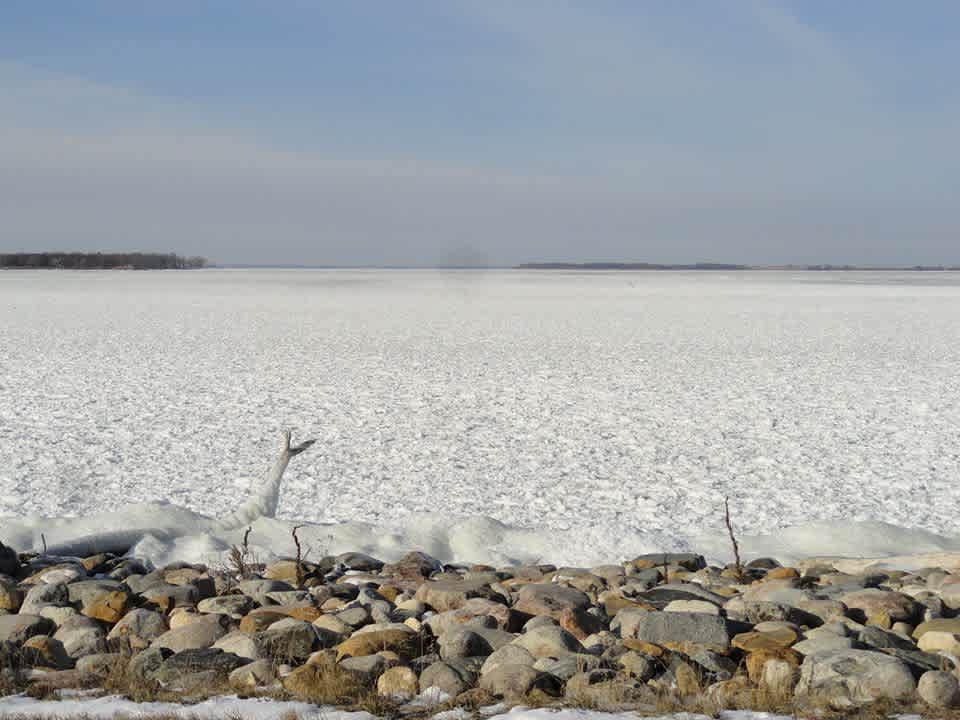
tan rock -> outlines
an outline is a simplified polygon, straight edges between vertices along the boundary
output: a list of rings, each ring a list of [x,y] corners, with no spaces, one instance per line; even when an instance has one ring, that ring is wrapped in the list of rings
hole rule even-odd
[[[338,661],[348,657],[359,657],[372,655],[384,650],[391,650],[403,658],[409,660],[421,654],[421,644],[419,636],[410,629],[391,628],[384,630],[375,630],[356,633],[336,647]]]
[[[798,653],[792,650],[784,648],[777,649],[763,649],[752,652],[746,657],[746,664],[748,676],[752,682],[759,685],[762,679],[765,665],[772,661],[784,662],[795,669],[799,668],[803,661],[803,657]]]
[[[379,678],[377,682],[377,691],[380,696],[405,701],[412,699],[419,693],[419,682],[416,673],[408,667],[397,666],[387,669]]]
[[[102,621],[108,624],[113,625],[120,621],[129,609],[132,599],[130,594],[123,590],[113,590],[97,596],[82,609],[82,614],[88,617]]]
[[[0,609],[14,613],[18,612],[22,603],[25,594],[19,589],[17,583],[11,578],[4,576],[0,576]]]
[[[927,631],[918,639],[918,647],[923,651],[935,653],[940,652],[944,652],[956,655],[960,655],[960,634],[940,631]]]

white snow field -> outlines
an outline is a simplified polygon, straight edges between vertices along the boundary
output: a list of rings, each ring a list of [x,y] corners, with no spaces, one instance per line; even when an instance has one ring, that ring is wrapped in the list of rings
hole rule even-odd
[[[284,427],[319,442],[290,464],[280,491],[278,518],[326,523],[306,529],[314,552],[365,548],[386,559],[417,546],[445,560],[590,564],[638,552],[692,548],[724,555],[722,500],[728,494],[737,527],[749,553],[879,555],[960,550],[960,275],[948,273],[582,273],[502,271],[207,270],[182,272],[0,271],[0,539],[20,548],[92,537],[110,531],[158,530],[138,547],[158,560],[219,553],[237,534],[211,532],[206,517],[220,517],[242,504],[272,462]],[[289,523],[263,517],[254,524],[254,539],[276,551],[289,543]]]

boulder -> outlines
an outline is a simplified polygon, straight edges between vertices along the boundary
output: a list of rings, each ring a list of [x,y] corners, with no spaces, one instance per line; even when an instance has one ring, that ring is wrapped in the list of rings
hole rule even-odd
[[[526,649],[516,644],[510,644],[499,648],[487,657],[482,666],[480,672],[481,675],[488,673],[498,666],[505,664],[520,664],[533,666],[537,659]]]
[[[410,552],[397,562],[384,565],[381,569],[382,575],[400,580],[405,580],[419,582],[442,570],[442,564],[434,558],[421,552]]]
[[[935,708],[953,708],[960,705],[960,684],[957,677],[947,672],[939,671],[929,671],[922,675],[917,686],[917,693],[923,702]]]
[[[565,610],[584,610],[590,606],[590,598],[580,590],[562,585],[550,583],[533,583],[522,586],[519,591],[514,606],[515,610],[533,616],[548,616],[559,620]]]
[[[514,635],[500,630],[477,627],[460,627],[443,634],[439,639],[440,653],[442,659],[447,660],[465,657],[484,657],[488,656],[498,649],[514,641]]]
[[[911,597],[902,593],[874,588],[869,588],[845,593],[838,598],[846,605],[850,612],[850,616],[859,622],[868,623],[884,617],[893,622],[901,621],[906,622],[911,622],[923,616],[923,606]]]
[[[0,642],[10,642],[16,645],[21,645],[28,639],[34,636],[53,634],[55,626],[49,619],[35,615],[21,613],[14,615],[0,615]]]
[[[200,601],[197,606],[198,612],[203,613],[223,614],[233,619],[240,620],[249,612],[253,609],[254,605],[253,599],[246,595],[238,594],[236,595],[228,595],[208,598]]]
[[[101,626],[93,619],[79,615],[64,622],[57,630],[53,637],[62,643],[67,654],[75,660],[84,656],[107,653],[108,649],[106,634]]]
[[[269,628],[260,635],[260,642],[269,656],[283,662],[304,661],[313,651],[318,643],[318,636],[315,627],[307,622],[289,617],[271,624]]]
[[[557,657],[573,653],[579,654],[586,652],[579,640],[570,633],[558,626],[542,626],[526,632],[516,638],[512,644],[528,651],[534,658],[551,657]]]
[[[232,671],[248,663],[249,661],[216,648],[206,648],[182,650],[165,659],[152,678],[166,686],[171,685],[175,687],[196,687],[213,683],[224,682]]]
[[[21,614],[37,615],[42,607],[50,605],[60,606],[69,604],[69,595],[67,585],[63,583],[40,583],[34,585],[29,589],[24,597],[19,610]]]
[[[74,667],[74,660],[70,658],[61,642],[51,637],[43,635],[34,635],[25,640],[22,645],[21,655],[29,665],[40,666],[57,670],[68,669]]]
[[[688,644],[725,652],[730,646],[730,635],[724,618],[701,613],[659,612],[649,612],[638,610],[623,610],[616,616],[620,622],[621,636],[625,638],[634,638],[645,642],[663,646],[670,644]]]
[[[916,683],[907,665],[897,658],[878,652],[850,649],[842,649],[808,655],[801,666],[801,677],[796,691],[798,695],[812,696],[827,700],[834,706],[840,708],[869,703],[885,698],[892,700],[909,700],[915,695]]]
[[[276,673],[272,662],[264,659],[258,659],[241,666],[229,673],[228,680],[231,687],[242,692],[250,692],[259,687],[268,686],[276,680]]]
[[[417,675],[408,667],[398,666],[386,670],[377,680],[377,689],[378,695],[394,700],[404,702],[411,700],[419,693],[419,681]]]
[[[228,633],[219,615],[200,616],[200,618],[184,626],[169,630],[152,641],[151,647],[167,648],[177,653],[187,650],[193,650],[210,648],[219,639]]]
[[[500,596],[487,584],[481,581],[452,580],[445,579],[425,582],[418,587],[415,598],[439,612],[443,612],[460,608],[471,598],[484,598],[495,601]]]
[[[526,665],[516,664],[504,664],[498,666],[490,672],[481,677],[479,687],[493,695],[511,701],[519,701],[526,697],[529,692],[535,688],[541,689],[548,694],[558,695],[558,684],[555,679]]]
[[[145,609],[134,609],[129,612],[120,620],[116,623],[107,636],[108,641],[112,647],[127,647],[134,652],[139,652],[149,647],[152,642],[166,632],[169,628],[166,618],[160,613]]]
[[[436,662],[424,669],[419,678],[421,690],[425,691],[434,688],[450,697],[454,697],[469,689],[474,685],[477,675],[464,668],[451,663],[443,662]]]
[[[132,599],[130,594],[126,590],[116,589],[99,594],[88,601],[82,608],[82,614],[89,617],[111,625],[115,624],[123,618],[129,608]]]
[[[385,650],[397,653],[401,658],[410,659],[421,654],[421,643],[419,635],[403,625],[380,629],[373,626],[373,630],[366,632],[358,632],[336,647],[338,660],[349,657],[359,657],[372,655]]]

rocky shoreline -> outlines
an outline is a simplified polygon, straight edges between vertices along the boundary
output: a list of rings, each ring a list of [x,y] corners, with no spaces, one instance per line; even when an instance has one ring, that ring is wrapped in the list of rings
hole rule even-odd
[[[746,709],[818,714],[885,711],[942,714],[960,706],[960,576],[955,567],[841,572],[844,563],[810,559],[787,568],[772,559],[756,559],[744,566],[711,567],[697,554],[649,555],[593,568],[558,568],[547,564],[506,568],[442,563],[418,551],[389,564],[357,552],[311,561],[288,559],[262,566],[238,546],[220,566],[178,564],[156,569],[136,558],[106,554],[77,558],[22,553],[0,544],[0,694],[56,697],[66,689],[119,694],[135,700],[168,699],[189,702],[225,693],[283,698],[371,711],[375,715],[428,714],[455,707],[473,710],[497,703],[653,712]]]

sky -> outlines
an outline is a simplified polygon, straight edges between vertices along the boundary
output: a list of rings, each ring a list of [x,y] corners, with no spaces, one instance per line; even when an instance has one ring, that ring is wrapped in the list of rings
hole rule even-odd
[[[0,12],[0,250],[159,250],[203,255],[215,262],[362,265],[512,264],[529,261],[598,261],[903,264],[960,263],[958,192],[960,188],[960,46],[955,41],[960,5],[952,0],[898,1],[802,0],[283,0],[2,0]]]

